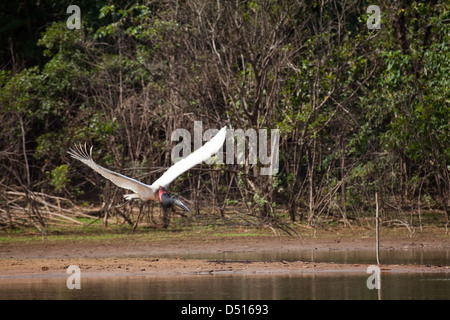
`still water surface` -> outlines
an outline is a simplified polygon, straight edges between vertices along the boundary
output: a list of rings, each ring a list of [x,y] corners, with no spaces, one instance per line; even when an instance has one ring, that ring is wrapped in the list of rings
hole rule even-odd
[[[184,300],[197,299],[235,299],[239,300],[244,299],[288,300],[293,299],[393,299],[450,299],[450,278],[448,274],[402,274],[394,273],[381,275],[381,291],[367,289],[366,282],[368,275],[364,274],[344,273],[325,274],[288,275],[207,275],[163,277],[159,276],[95,277],[83,277],[81,283],[81,289],[66,289],[66,277],[27,279],[0,279],[0,299],[144,299],[148,300],[157,299],[180,299]]]
[[[287,250],[285,251],[235,251],[212,253],[179,254],[161,255],[161,257],[191,259],[203,259],[235,261],[287,261],[324,262],[350,264],[376,264],[376,260],[375,251],[367,250],[350,250],[346,251],[338,250]],[[439,249],[435,250],[423,249],[412,249],[401,249],[381,250],[380,256],[382,264],[411,264],[440,266],[438,265],[450,266],[450,249]]]
[[[107,276],[99,277],[87,276],[81,277],[81,289],[68,289],[66,285],[67,276],[62,276],[39,278],[12,278],[2,277],[0,269],[0,299],[175,299],[180,300],[201,299],[269,299],[287,300],[292,299],[397,299],[450,299],[450,273],[397,273],[381,272],[381,291],[367,289],[366,280],[371,275],[364,273],[343,272],[285,275],[211,275],[207,274],[183,276]],[[299,261],[374,264],[373,251],[317,251],[306,251],[264,252],[223,252],[215,254],[176,255],[185,258],[237,261]],[[450,250],[418,250],[389,250],[382,253],[382,263],[389,264],[450,265]]]

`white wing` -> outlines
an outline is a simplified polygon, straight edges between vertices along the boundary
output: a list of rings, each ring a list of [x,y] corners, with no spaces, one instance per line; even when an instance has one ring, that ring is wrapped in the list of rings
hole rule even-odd
[[[213,138],[200,148],[195,151],[185,158],[179,161],[172,166],[157,180],[150,186],[155,189],[161,186],[166,187],[175,179],[183,173],[188,170],[194,166],[203,162],[209,159],[213,154],[217,153],[222,146],[225,140],[226,136],[226,127],[223,127]]]
[[[82,162],[100,174],[107,179],[114,183],[116,186],[139,193],[150,187],[149,186],[134,179],[125,176],[107,169],[95,163],[92,157],[92,151],[93,147],[90,148],[89,154],[85,144],[84,149],[81,145],[75,150],[71,149],[68,152],[72,157]]]

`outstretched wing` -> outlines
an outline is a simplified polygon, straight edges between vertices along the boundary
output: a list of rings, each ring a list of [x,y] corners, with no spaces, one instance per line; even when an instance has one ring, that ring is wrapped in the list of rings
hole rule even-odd
[[[70,149],[68,152],[72,157],[82,162],[104,177],[112,182],[117,186],[125,189],[133,191],[137,193],[144,191],[149,186],[134,179],[112,171],[105,168],[95,163],[92,157],[92,151],[93,147],[91,147],[89,153],[88,152],[85,143],[84,148],[80,145],[74,149]]]
[[[183,173],[188,170],[194,166],[203,162],[207,160],[221,148],[225,140],[226,136],[226,127],[223,127],[213,138],[200,148],[195,151],[185,158],[179,161],[172,166],[157,180],[150,186],[153,188],[162,187],[166,187],[175,179]]]

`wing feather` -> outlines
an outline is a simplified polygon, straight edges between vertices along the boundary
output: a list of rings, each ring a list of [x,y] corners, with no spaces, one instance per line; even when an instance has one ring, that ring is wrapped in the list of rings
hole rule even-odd
[[[173,165],[158,179],[150,186],[153,188],[157,188],[161,186],[166,187],[174,180],[183,173],[188,170],[194,166],[203,162],[209,159],[213,154],[217,153],[222,146],[225,140],[226,136],[226,127],[223,127],[211,140],[206,143],[200,148],[195,151],[185,158],[179,161]]]
[[[74,158],[82,162],[104,177],[112,182],[117,186],[125,189],[133,191],[136,193],[143,192],[149,186],[139,181],[134,179],[112,171],[105,168],[95,163],[92,157],[92,151],[93,147],[91,147],[89,152],[89,154],[85,144],[84,149],[81,145],[73,149],[69,149],[68,153]]]

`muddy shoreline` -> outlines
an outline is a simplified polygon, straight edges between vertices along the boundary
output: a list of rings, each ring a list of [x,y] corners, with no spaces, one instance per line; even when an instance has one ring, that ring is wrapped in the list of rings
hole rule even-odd
[[[0,245],[0,279],[67,276],[66,270],[69,265],[78,265],[85,276],[128,276],[139,275],[166,276],[212,274],[291,274],[333,272],[350,272],[365,273],[368,265],[356,264],[321,263],[305,261],[235,261],[204,259],[185,259],[185,255],[237,252],[258,252],[300,250],[335,251],[374,250],[373,238],[362,237],[336,236],[329,237],[298,237],[300,238],[270,236],[258,237],[199,237],[191,239],[174,239],[151,241],[151,239],[131,237],[123,239],[93,240],[88,238],[76,241],[45,241],[5,242]],[[384,237],[380,251],[418,249],[429,250],[450,248],[450,237],[420,236],[408,237]],[[382,272],[433,272],[450,273],[450,266],[411,265],[380,265]]]

